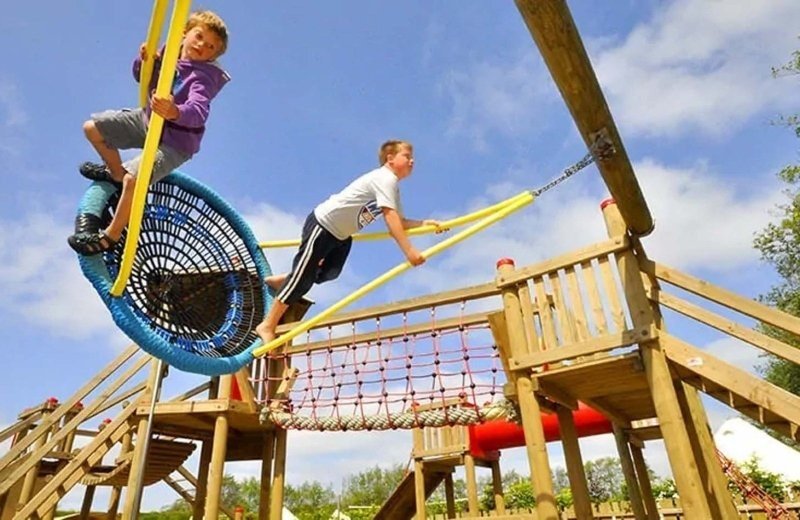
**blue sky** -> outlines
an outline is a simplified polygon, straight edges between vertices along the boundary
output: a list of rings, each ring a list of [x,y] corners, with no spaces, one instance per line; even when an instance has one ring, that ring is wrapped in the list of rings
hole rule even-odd
[[[293,238],[310,208],[374,164],[378,144],[395,136],[415,143],[416,171],[401,187],[407,216],[449,218],[544,183],[586,152],[518,11],[511,2],[410,0],[406,2],[342,1],[334,2],[208,2],[198,6],[214,9],[229,23],[230,48],[221,60],[233,79],[214,102],[202,150],[183,170],[214,188],[245,215],[260,239]],[[644,244],[651,257],[752,297],[767,291],[775,276],[751,247],[753,234],[771,220],[773,206],[783,199],[774,173],[797,158],[797,140],[786,130],[769,123],[779,113],[797,112],[797,78],[772,79],[769,67],[784,62],[800,44],[796,27],[800,6],[795,0],[710,2],[703,0],[593,2],[576,0],[570,4],[657,225]],[[0,77],[0,265],[0,324],[6,337],[0,382],[0,425],[10,424],[19,411],[52,395],[65,399],[127,344],[80,271],[66,240],[86,182],[76,173],[78,163],[95,157],[80,128],[91,112],[135,105],[137,93],[129,65],[145,35],[150,7],[139,2],[70,2],[9,4],[0,23],[0,42],[8,53]],[[359,306],[489,281],[498,257],[510,256],[525,265],[605,238],[599,203],[608,193],[592,167],[514,217],[383,288]],[[406,462],[410,433],[328,436],[292,435],[288,482],[321,479],[338,485],[342,476],[376,463]],[[340,280],[312,292],[321,309],[403,259],[393,243],[357,245]],[[753,353],[699,332],[691,340],[743,366],[753,365]],[[585,458],[614,454],[613,440],[601,438],[584,441]],[[156,486],[145,495],[145,507],[156,507],[177,497]],[[669,471],[662,451],[656,443],[645,455],[658,473]],[[268,253],[275,271],[287,268],[292,251]],[[525,468],[523,453],[512,451],[503,458],[506,468]],[[240,476],[257,474],[255,465],[237,464],[227,470]],[[713,405],[708,409],[715,427],[731,412]],[[551,447],[554,464],[564,464],[558,446]]]

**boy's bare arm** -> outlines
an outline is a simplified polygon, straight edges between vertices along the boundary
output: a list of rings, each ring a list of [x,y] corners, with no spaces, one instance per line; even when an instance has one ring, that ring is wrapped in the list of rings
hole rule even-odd
[[[382,207],[382,212],[389,232],[396,242],[410,263],[415,266],[420,265],[425,262],[425,258],[420,253],[410,242],[404,228],[404,220],[396,210],[386,207]]]
[[[442,223],[440,221],[432,219],[417,220],[415,219],[408,219],[402,218],[402,224],[404,229],[410,229],[412,228],[430,225],[434,226],[437,228],[435,232],[438,234],[449,230],[449,228],[442,227]]]

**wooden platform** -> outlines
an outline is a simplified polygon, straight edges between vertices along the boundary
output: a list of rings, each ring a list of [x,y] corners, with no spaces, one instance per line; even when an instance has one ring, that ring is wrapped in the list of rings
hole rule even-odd
[[[241,401],[228,399],[215,399],[213,400],[173,402],[158,403],[155,408],[153,426],[154,432],[192,439],[209,439],[213,436],[214,424],[217,416],[222,412],[227,417],[230,429],[229,436],[232,441],[247,437],[260,436],[275,428],[271,425],[262,425],[259,419],[259,414],[251,412],[246,404]],[[139,406],[137,410],[137,415],[146,417],[149,412],[149,406]]]
[[[577,365],[560,367],[540,374],[539,379],[542,386],[539,393],[546,395],[551,394],[554,400],[564,400],[565,397],[588,404],[618,422],[630,428],[632,422],[649,420],[657,416],[648,387],[643,366],[637,351],[632,353],[583,362]]]

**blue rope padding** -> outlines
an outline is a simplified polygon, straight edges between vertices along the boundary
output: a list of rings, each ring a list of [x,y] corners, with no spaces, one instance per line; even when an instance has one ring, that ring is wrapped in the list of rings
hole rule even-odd
[[[224,343],[226,338],[218,336],[201,344],[184,339],[172,344],[156,330],[149,328],[149,319],[124,298],[113,298],[109,292],[115,280],[109,272],[101,254],[90,256],[79,255],[80,265],[84,275],[98,292],[118,327],[146,352],[181,370],[212,376],[235,372],[253,360],[252,350],[261,343],[258,339],[244,351],[233,356],[219,357],[206,357],[191,353],[189,349],[198,347],[211,349]],[[203,199],[208,205],[228,221],[245,244],[254,261],[259,276],[262,280],[271,274],[271,270],[251,229],[240,215],[223,199],[211,189],[194,179],[176,170],[161,181],[178,186],[184,190]],[[117,189],[107,182],[93,182],[82,197],[78,210],[79,214],[90,213],[100,217],[109,199]],[[272,305],[271,291],[264,289],[263,294],[265,312]],[[229,311],[229,324],[238,324],[241,319],[241,312]],[[222,334],[230,332],[229,327]]]

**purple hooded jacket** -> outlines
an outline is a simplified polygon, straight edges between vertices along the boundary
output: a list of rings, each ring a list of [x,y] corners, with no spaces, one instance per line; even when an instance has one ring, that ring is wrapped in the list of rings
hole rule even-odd
[[[231,78],[216,62],[197,61],[178,59],[176,73],[171,92],[180,115],[175,121],[165,121],[161,139],[161,143],[177,151],[190,156],[198,152],[205,129],[205,124],[209,115],[211,101]],[[150,87],[151,91],[155,89],[162,60],[158,59],[155,64]],[[133,64],[133,76],[139,82],[142,62],[138,55]],[[148,124],[151,111],[148,103],[145,113]]]

